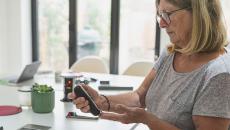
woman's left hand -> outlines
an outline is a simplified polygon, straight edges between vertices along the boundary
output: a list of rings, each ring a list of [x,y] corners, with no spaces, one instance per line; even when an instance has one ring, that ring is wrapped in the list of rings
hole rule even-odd
[[[120,113],[103,112],[101,113],[100,118],[105,119],[116,121],[126,124],[133,123],[141,123],[145,122],[147,114],[147,111],[145,109],[136,107],[128,107],[124,105],[120,104],[118,104],[115,109]]]

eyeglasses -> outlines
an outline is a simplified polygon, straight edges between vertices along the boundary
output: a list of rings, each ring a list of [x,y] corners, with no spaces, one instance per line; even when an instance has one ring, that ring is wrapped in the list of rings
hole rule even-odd
[[[192,7],[187,7],[183,8],[175,10],[168,12],[164,11],[164,10],[160,12],[157,12],[157,20],[159,24],[161,20],[162,19],[168,26],[171,22],[170,17],[170,15],[178,11],[186,9],[190,9]]]

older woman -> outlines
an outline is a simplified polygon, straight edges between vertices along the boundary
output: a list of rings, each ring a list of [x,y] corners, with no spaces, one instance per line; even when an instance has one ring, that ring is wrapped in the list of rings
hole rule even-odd
[[[145,123],[150,129],[159,130],[212,130],[228,130],[230,122],[230,52],[224,47],[226,44],[226,32],[223,24],[220,4],[219,0],[156,0],[157,12],[157,19],[161,28],[164,28],[169,36],[172,44],[161,55],[158,61],[154,66],[141,85],[136,91],[124,94],[112,96],[101,96],[94,90],[88,86],[84,86],[93,98],[98,106],[104,111],[108,110],[115,113],[102,112],[100,118],[118,121],[125,123]],[[76,107],[87,113],[89,109],[88,101],[81,97],[76,99],[74,93],[68,96],[74,100]],[[146,106],[147,110],[144,109]]]

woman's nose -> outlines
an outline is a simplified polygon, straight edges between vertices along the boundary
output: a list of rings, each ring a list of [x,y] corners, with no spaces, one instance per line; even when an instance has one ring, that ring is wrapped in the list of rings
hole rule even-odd
[[[166,28],[168,25],[164,19],[162,18],[160,18],[159,21],[159,27],[162,28]]]

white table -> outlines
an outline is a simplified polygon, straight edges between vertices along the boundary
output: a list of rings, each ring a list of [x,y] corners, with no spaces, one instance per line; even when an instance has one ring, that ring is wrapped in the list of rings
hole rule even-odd
[[[51,130],[109,130],[128,130],[135,124],[130,124],[128,125],[117,122],[106,120],[98,119],[100,120],[88,120],[72,119],[68,119],[64,116],[70,111],[75,111],[81,114],[79,110],[76,109],[72,103],[64,103],[59,100],[63,97],[63,89],[62,84],[58,84],[54,82],[54,77],[51,73],[51,75],[37,75],[34,80],[39,83],[46,83],[53,86],[55,89],[55,107],[52,113],[44,114],[39,114],[33,112],[31,107],[27,108],[23,108],[22,112],[18,114],[9,116],[0,116],[0,126],[4,126],[4,130],[15,130],[27,124],[34,124],[52,126]],[[95,78],[99,80],[109,80],[111,85],[132,86],[135,88],[137,88],[143,80],[143,77],[126,76],[102,74],[84,73],[84,76],[87,76]],[[15,86],[0,85],[0,105],[14,105],[19,106],[18,92],[17,90],[21,87]],[[100,91],[100,93],[109,94],[114,94],[123,92],[125,91],[115,91],[111,92],[107,91]],[[146,126],[141,124],[134,130],[143,130],[148,129]],[[95,90],[98,82],[92,84]],[[26,82],[29,84],[32,82]]]

